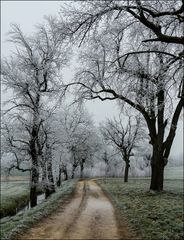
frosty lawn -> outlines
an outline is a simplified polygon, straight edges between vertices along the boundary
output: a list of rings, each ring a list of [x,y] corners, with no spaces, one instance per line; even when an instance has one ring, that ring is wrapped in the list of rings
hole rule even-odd
[[[184,174],[183,170],[183,166],[175,166],[169,167],[171,166],[166,166],[165,169],[165,179],[183,179],[183,175],[184,177],[183,172]]]
[[[58,206],[71,194],[75,187],[76,180],[68,180],[62,184],[61,188],[58,188],[56,193],[52,194],[52,196],[39,205],[24,213],[16,216],[3,218],[1,222],[1,239],[13,239],[16,235],[17,234],[28,228],[32,225],[39,221],[41,218],[45,217],[57,209]]]
[[[145,240],[153,239],[156,240],[162,239],[163,240],[170,240],[183,239],[183,220],[182,216],[183,212],[183,180],[165,180],[165,192],[157,194],[148,192],[149,187],[150,179],[132,179],[127,183],[123,183],[123,179],[107,179],[105,180],[98,180],[98,182],[105,190],[111,198],[119,210],[120,215],[124,216],[127,220],[129,225]]]

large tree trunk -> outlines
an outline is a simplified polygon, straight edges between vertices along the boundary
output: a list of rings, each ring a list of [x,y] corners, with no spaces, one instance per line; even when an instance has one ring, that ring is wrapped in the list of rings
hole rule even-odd
[[[125,167],[124,176],[124,182],[128,182],[129,166],[130,167],[128,159],[125,163]]]
[[[38,155],[39,155],[37,149],[36,142],[38,138],[39,128],[40,123],[39,120],[39,108],[40,94],[38,93],[37,92],[36,99],[34,106],[33,123],[31,134],[30,148],[30,152],[32,161],[32,170],[31,179],[30,198],[30,203],[31,207],[33,207],[37,205],[37,188],[39,180],[39,172]]]
[[[36,147],[35,140],[37,136],[38,130],[37,125],[35,124],[32,129],[32,138],[30,144],[30,150],[32,161],[32,168],[31,179],[30,196],[30,203],[31,207],[33,207],[37,205],[37,192],[36,192],[38,184],[39,178],[39,174],[38,157]],[[36,117],[34,118],[36,119]],[[36,120],[34,121],[36,122]]]
[[[47,171],[46,167],[47,169],[46,163],[45,161],[42,165],[42,182],[44,190],[47,184]]]
[[[49,144],[46,144],[46,152],[47,166],[48,180],[48,184],[46,190],[46,198],[50,196],[51,194],[55,192],[55,188],[53,175],[52,170],[52,156],[51,149]]]
[[[151,161],[151,179],[150,190],[157,191],[159,191],[157,192],[163,191],[164,173],[164,168],[166,164],[166,162],[164,162],[163,149],[163,144],[160,145],[162,146],[155,145],[157,146],[153,146],[153,153]]]
[[[164,175],[164,166],[158,164],[156,165],[151,165],[151,179],[150,190],[161,192],[159,191],[163,191],[163,187]]]
[[[37,205],[37,190],[36,192],[37,188],[39,179],[39,172],[37,159],[36,155],[34,155],[32,161],[32,167],[31,180],[30,195],[30,203],[31,207],[33,207]]]
[[[32,184],[30,191],[30,205],[31,207],[35,207],[37,204],[37,199],[36,186],[35,186]]]

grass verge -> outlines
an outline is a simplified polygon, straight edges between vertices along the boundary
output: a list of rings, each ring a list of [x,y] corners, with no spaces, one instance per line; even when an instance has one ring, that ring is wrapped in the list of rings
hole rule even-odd
[[[0,214],[1,218],[10,215],[10,216],[13,215],[16,213],[16,208],[19,207],[24,204],[29,200],[29,186],[28,182],[22,182],[18,181],[16,182],[1,182],[1,199]]]
[[[111,198],[118,210],[119,214],[122,218],[126,218],[129,226],[131,228],[136,232],[138,236],[145,240],[178,240],[183,239],[184,234],[183,225],[183,184],[182,180],[171,180],[165,181],[165,189],[167,190],[162,193],[152,193],[148,192],[150,180],[148,179],[131,179],[128,183],[124,183],[122,179],[100,179],[96,182],[98,182]]]
[[[63,182],[61,187],[57,189],[56,193],[52,194],[48,199],[43,201],[42,203],[28,211],[22,214],[16,216],[10,217],[6,217],[1,220],[1,239],[17,239],[19,235],[21,233],[35,224],[44,217],[48,216],[50,214],[55,210],[57,209],[60,204],[64,203],[64,202],[71,194],[74,190],[75,188],[76,180],[69,180],[65,182]]]
[[[2,197],[1,204],[0,213],[0,217],[2,218],[8,216],[12,216],[16,214],[16,208],[18,208],[22,206],[22,205],[26,205],[26,204],[29,200],[29,191],[25,192],[24,192],[20,195],[15,195],[9,198]]]
[[[1,195],[0,214],[0,218],[2,218],[8,216],[12,216],[16,214],[16,209],[27,204],[29,200],[30,196],[29,185],[28,181],[23,182],[21,181],[11,181],[9,182],[1,182]],[[42,189],[40,187],[38,190],[37,188],[37,194],[42,193]]]

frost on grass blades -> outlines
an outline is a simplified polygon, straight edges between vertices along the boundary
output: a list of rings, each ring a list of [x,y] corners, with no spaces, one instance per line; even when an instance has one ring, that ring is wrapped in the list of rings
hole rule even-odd
[[[1,181],[1,200],[0,217],[3,218],[3,217],[15,215],[25,211],[29,210],[31,206],[30,205],[29,189],[29,185],[28,181],[12,181],[8,180],[10,181]],[[42,202],[45,198],[45,193],[41,193],[42,191],[43,190],[39,189],[37,191],[38,204]]]
[[[156,194],[153,192],[149,192],[145,190],[148,188],[149,183],[149,179],[130,179],[128,184],[123,183],[122,179],[109,179],[107,180],[97,180],[100,184],[112,199],[118,210],[118,216],[122,222],[122,218],[126,217],[129,226],[133,227],[133,230],[137,232],[140,238],[145,240],[150,239],[183,239],[183,213],[182,209],[183,205],[183,180],[179,179],[165,180],[165,185],[166,191],[161,194]],[[124,224],[121,224],[122,229]]]

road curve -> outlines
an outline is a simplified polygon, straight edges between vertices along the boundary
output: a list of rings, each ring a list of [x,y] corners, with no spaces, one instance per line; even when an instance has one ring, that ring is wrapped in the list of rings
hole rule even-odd
[[[113,206],[109,199],[105,195],[99,185],[98,186],[94,180],[85,180],[78,182],[75,193],[73,197],[69,203],[59,208],[56,213],[54,213],[45,219],[34,227],[30,229],[19,239],[23,240],[28,239],[122,239],[128,236],[121,237],[116,220]]]

